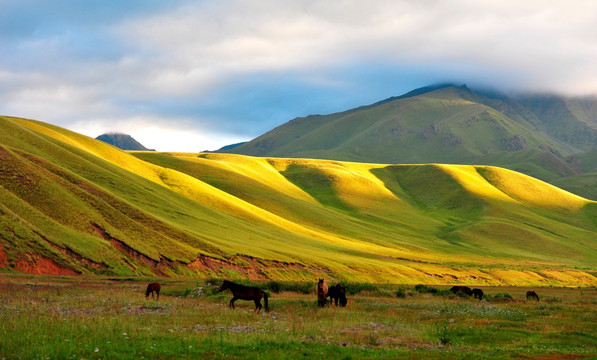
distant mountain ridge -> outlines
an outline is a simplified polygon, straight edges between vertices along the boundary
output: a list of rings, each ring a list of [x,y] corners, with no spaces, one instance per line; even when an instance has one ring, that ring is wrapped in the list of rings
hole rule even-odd
[[[259,156],[326,159],[361,162],[410,164],[421,163],[478,164],[502,166],[549,182],[558,181],[560,185],[588,198],[597,199],[597,177],[590,175],[597,170],[588,156],[582,154],[597,150],[597,98],[570,98],[554,95],[523,95],[509,96],[492,90],[474,91],[465,85],[443,84],[413,90],[403,95],[386,99],[373,104],[329,115],[312,115],[294,119],[246,143],[222,152]],[[584,175],[582,187],[576,183],[579,175]]]
[[[221,151],[230,150],[241,145],[245,144],[247,142],[239,142],[241,143],[237,143],[224,146],[217,150],[217,151]]]
[[[155,150],[147,148],[140,143],[131,136],[123,133],[112,132],[110,133],[106,133],[96,137],[96,139],[117,147],[123,150],[150,151],[155,151]]]

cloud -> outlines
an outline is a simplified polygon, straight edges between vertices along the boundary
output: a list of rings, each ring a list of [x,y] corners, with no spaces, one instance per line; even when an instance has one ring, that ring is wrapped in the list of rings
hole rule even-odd
[[[90,136],[95,137],[107,132],[117,132],[130,134],[145,147],[159,151],[197,152],[218,149],[224,145],[245,141],[246,138],[212,130],[205,130],[193,119],[170,117],[148,116],[121,117],[117,120],[110,118],[98,118],[75,122],[70,125],[71,130],[84,134],[97,134]]]
[[[439,81],[452,81],[513,91],[550,91],[574,95],[597,94],[597,37],[597,4],[591,1],[478,1],[466,0],[382,1],[251,1],[247,0],[185,1],[77,2],[62,0],[53,2],[35,1],[0,1],[0,45],[4,52],[0,60],[0,113],[33,118],[74,129],[100,129],[80,124],[101,124],[107,130],[125,123],[138,124],[127,128],[141,133],[144,124],[149,128],[159,123],[162,135],[165,131],[193,134],[207,148],[254,137],[296,116],[337,111],[373,102]],[[181,142],[160,146],[158,135],[154,147],[180,146]],[[220,139],[221,144],[207,146],[208,139]]]
[[[273,72],[325,68],[350,62],[383,62],[397,66],[445,64],[465,64],[513,72],[510,81],[517,87],[521,74],[533,83],[527,87],[552,87],[569,92],[597,91],[597,84],[590,88],[578,88],[578,74],[573,70],[582,64],[587,65],[597,57],[597,45],[594,36],[597,6],[587,1],[573,7],[565,1],[532,2],[498,1],[371,1],[366,4],[357,1],[331,2],[299,1],[276,2],[228,1],[213,3],[189,3],[171,11],[124,24],[122,33],[156,53],[168,54],[159,59],[165,67],[162,85],[183,83],[184,90],[217,85],[217,78],[225,84],[233,76],[262,71]],[[585,66],[585,72],[595,71]]]

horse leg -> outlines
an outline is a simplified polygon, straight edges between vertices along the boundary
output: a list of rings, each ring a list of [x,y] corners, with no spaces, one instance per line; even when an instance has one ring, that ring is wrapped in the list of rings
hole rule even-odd
[[[235,309],[234,302],[238,299],[236,296],[231,299],[229,304],[230,308]]]
[[[255,307],[254,313],[255,312],[260,312],[260,311],[262,307],[260,300],[261,299],[254,299]]]
[[[159,301],[159,297],[160,295],[159,291],[155,292],[157,293],[157,297],[156,301]]]

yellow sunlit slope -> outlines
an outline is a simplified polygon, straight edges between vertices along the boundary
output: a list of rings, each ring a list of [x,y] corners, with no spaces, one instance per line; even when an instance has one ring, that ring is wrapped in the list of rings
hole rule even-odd
[[[224,261],[233,256],[246,256],[270,261],[291,262],[341,278],[430,282],[448,282],[452,279],[485,283],[507,282],[502,274],[526,274],[515,280],[530,283],[538,279],[560,283],[570,277],[584,283],[590,282],[588,272],[572,273],[573,269],[586,267],[590,270],[597,256],[595,237],[597,226],[592,219],[597,204],[522,174],[496,167],[464,165],[388,165],[305,159],[261,158],[229,154],[189,153],[125,152],[97,140],[44,123],[10,118],[20,125],[49,138],[63,148],[85,159],[72,166],[72,158],[60,165],[70,169],[83,169],[86,162],[98,161],[98,169],[112,167],[104,173],[85,174],[89,190],[91,183],[125,205],[110,205],[115,214],[137,207],[143,213],[126,217],[133,220],[144,218],[142,225],[119,228],[118,215],[112,215],[111,234],[119,237],[134,250],[146,254],[154,262],[172,259],[178,261],[172,268],[187,266],[197,255],[208,254]],[[144,191],[130,195],[118,190],[119,182],[124,181],[113,168],[135,175]],[[169,227],[182,231],[170,237],[166,230],[159,240],[143,242],[144,233],[138,227],[147,225],[162,229]],[[86,195],[77,195],[77,206],[87,206]],[[167,241],[177,241],[176,252],[169,253]],[[88,214],[96,212],[104,205],[94,202]],[[53,186],[63,186],[64,181],[51,178]],[[167,198],[174,193],[178,196],[169,207]],[[111,261],[118,261],[118,255],[110,254]],[[273,273],[267,276],[298,276]],[[69,188],[69,193],[79,194],[78,190]],[[13,200],[19,193],[4,197]],[[98,236],[90,231],[86,236]]]

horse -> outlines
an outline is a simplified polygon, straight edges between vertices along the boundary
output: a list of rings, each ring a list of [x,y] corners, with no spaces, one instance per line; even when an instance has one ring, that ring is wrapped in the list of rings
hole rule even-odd
[[[479,298],[477,299],[482,300],[483,296],[483,291],[480,289],[476,288],[472,290],[472,294],[474,298]]]
[[[456,294],[460,292],[465,294],[469,296],[472,296],[473,294],[472,290],[469,287],[465,286],[454,286],[449,290],[453,293]]]
[[[319,307],[323,307],[327,304],[327,300],[326,296],[328,292],[328,287],[325,283],[323,279],[319,279],[316,290],[317,294],[318,304]]]
[[[539,298],[535,291],[527,291],[526,296],[526,298],[527,300],[532,299],[536,299],[534,300],[539,301]]]
[[[157,300],[159,300],[159,297],[161,288],[160,284],[156,283],[151,283],[147,286],[146,295],[146,299],[148,298],[150,293],[151,293],[152,299],[154,299],[154,291],[156,295],[157,293]]]
[[[334,302],[337,307],[339,302],[340,302],[340,306],[345,307],[347,303],[346,294],[345,296],[346,291],[344,287],[340,284],[337,284],[334,286],[329,287],[328,293],[327,293],[326,297],[329,296],[330,298],[330,306],[332,303],[333,300]]]
[[[262,297],[264,299],[265,311],[269,311],[268,298],[268,294],[259,288],[247,286],[239,284],[226,280],[225,279],[223,283],[217,292],[221,292],[227,289],[230,289],[234,297],[229,301],[229,307],[235,309],[234,302],[239,299],[244,300],[253,300],[255,304],[254,312],[258,312],[262,309],[261,301]]]

